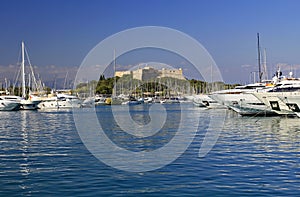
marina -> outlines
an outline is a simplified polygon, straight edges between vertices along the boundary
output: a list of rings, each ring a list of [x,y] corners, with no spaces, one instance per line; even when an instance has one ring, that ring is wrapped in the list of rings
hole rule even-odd
[[[68,1],[54,0],[0,1],[0,117],[0,197],[20,196],[33,197],[55,196],[78,197],[100,196],[109,197],[157,197],[203,196],[208,197],[278,197],[300,196],[300,51],[299,0],[266,0],[262,1],[212,0],[169,1],[113,0]]]

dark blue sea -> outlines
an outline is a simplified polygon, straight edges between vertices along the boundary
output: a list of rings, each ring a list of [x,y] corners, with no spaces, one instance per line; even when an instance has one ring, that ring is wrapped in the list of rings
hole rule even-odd
[[[162,132],[157,132],[153,138],[149,137],[145,140],[141,140],[141,137],[136,138],[123,133],[115,120],[110,106],[100,106],[94,109],[100,124],[108,137],[117,145],[134,152],[144,151],[149,152],[158,149],[171,142],[179,127],[180,116],[184,113],[201,119],[199,127],[194,120],[186,123],[186,129],[197,131],[186,151],[172,162],[160,168],[149,171],[131,172],[118,169],[106,164],[94,156],[86,147],[82,141],[75,125],[72,110],[1,112],[0,137],[0,196],[145,196],[300,196],[300,119],[284,117],[242,117],[227,109],[217,109],[205,110],[195,107],[191,104],[170,104],[165,107],[168,115]],[[215,144],[210,152],[204,157],[198,157],[199,149],[207,131],[210,114],[218,114],[225,113],[224,125]],[[149,107],[144,105],[130,107],[130,114],[135,121],[140,123],[147,123],[151,121],[148,114]],[[124,106],[117,106],[115,113],[123,114]],[[124,158],[112,156],[116,163],[123,162]],[[162,158],[172,156],[173,152],[157,157]],[[80,109],[79,113],[90,113],[88,109]],[[139,161],[141,166],[149,164]],[[114,155],[114,150],[110,153]]]

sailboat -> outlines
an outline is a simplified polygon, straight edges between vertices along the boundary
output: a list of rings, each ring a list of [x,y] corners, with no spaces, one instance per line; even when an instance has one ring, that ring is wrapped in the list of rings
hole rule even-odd
[[[26,97],[26,93],[25,72],[25,46],[23,41],[22,40],[21,47],[22,58],[21,67],[21,71],[22,89],[22,98],[20,102],[20,109],[23,110],[34,110],[38,109],[38,104],[42,101],[36,100],[31,100],[31,96],[29,94],[29,98]],[[34,76],[35,75],[31,76],[34,77]]]
[[[117,94],[117,80],[116,76],[114,76],[114,85],[111,99],[107,99],[106,102],[107,104],[112,105],[121,105],[123,101],[122,98],[118,97]],[[116,71],[116,53],[114,49],[114,75],[115,75]]]

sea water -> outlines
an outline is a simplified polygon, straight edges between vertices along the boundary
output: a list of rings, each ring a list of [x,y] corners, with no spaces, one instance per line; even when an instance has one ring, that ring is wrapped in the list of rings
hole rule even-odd
[[[180,196],[184,195],[203,196],[300,196],[300,123],[298,118],[276,117],[241,117],[231,111],[225,110],[226,117],[217,141],[210,152],[204,157],[197,157],[206,132],[209,114],[217,112],[223,113],[222,109],[214,109],[206,110],[195,107],[191,104],[171,104],[165,107],[168,114],[167,122],[163,128],[166,132],[158,134],[150,140],[143,141],[135,139],[126,134],[119,132],[120,128],[114,119],[112,113],[111,106],[100,106],[95,109],[99,121],[109,138],[116,144],[131,151],[152,151],[170,142],[176,133],[180,114],[185,113],[201,118],[199,127],[195,127],[198,122],[190,123],[186,126],[197,129],[196,135],[187,150],[173,162],[161,168],[155,170],[142,172],[130,172],[117,169],[104,163],[89,152],[78,134],[73,117],[72,110],[1,112],[0,139],[0,196],[134,196],[138,195],[149,196]],[[134,120],[140,123],[146,123],[150,121],[148,113],[149,107],[144,105],[131,107],[131,115]],[[117,113],[121,113],[125,106],[119,106]],[[82,113],[86,113],[86,109],[82,109]]]

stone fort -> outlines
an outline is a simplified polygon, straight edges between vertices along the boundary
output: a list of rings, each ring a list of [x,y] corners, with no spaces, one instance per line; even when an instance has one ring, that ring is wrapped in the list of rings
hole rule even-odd
[[[145,81],[158,78],[165,78],[165,77],[169,78],[173,78],[183,80],[185,80],[185,77],[183,76],[183,72],[181,68],[177,69],[169,69],[163,68],[160,70],[156,69],[152,67],[146,66],[146,67],[131,71],[116,71],[114,76],[121,77],[125,75],[132,75],[133,80],[134,79],[137,79],[143,81]]]

